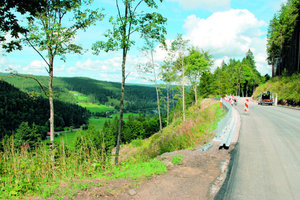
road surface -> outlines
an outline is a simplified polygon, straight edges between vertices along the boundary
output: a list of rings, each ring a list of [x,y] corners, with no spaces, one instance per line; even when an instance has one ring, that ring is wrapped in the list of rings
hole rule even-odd
[[[271,106],[262,106],[250,101],[249,113],[245,114],[243,110],[243,102],[239,102],[237,109],[240,113],[242,122],[240,132],[239,140],[233,156],[231,172],[228,177],[220,192],[215,199],[242,200],[300,200],[300,110]]]

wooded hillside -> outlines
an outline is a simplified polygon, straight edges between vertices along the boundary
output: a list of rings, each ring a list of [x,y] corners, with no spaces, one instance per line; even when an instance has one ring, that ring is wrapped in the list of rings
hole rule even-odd
[[[54,83],[55,99],[70,103],[77,103],[74,94],[74,90],[87,96],[88,96],[88,101],[92,103],[97,103],[114,107],[115,109],[119,109],[119,104],[121,83],[101,81],[88,78],[80,77],[74,77],[70,78],[62,77],[54,77]],[[132,85],[127,85],[125,92],[125,110],[128,112],[141,112],[155,110],[156,108],[156,95],[155,88],[150,86]],[[37,96],[42,95],[41,89],[37,83],[33,80],[28,78],[20,77],[12,76],[14,77],[8,77],[7,74],[0,74],[0,78],[13,85],[23,91],[29,93],[33,93]],[[47,85],[48,77],[44,76],[34,76],[46,86]]]
[[[5,135],[11,135],[19,126],[23,122],[28,122],[31,126],[34,122],[39,127],[41,134],[42,132],[44,137],[49,128],[49,103],[47,99],[40,96],[37,97],[21,91],[8,83],[0,80],[0,130],[1,138]],[[55,126],[56,130],[61,130],[65,127],[79,127],[84,124],[87,124],[90,116],[90,112],[83,108],[77,105],[60,101],[58,100],[54,100],[55,108]]]

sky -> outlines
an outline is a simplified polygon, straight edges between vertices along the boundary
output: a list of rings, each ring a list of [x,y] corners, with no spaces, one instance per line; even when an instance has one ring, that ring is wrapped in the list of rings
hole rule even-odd
[[[182,34],[185,39],[189,40],[190,45],[195,46],[209,52],[214,57],[214,66],[212,66],[212,70],[221,65],[222,61],[228,62],[230,58],[238,59],[242,59],[246,54],[249,49],[254,53],[257,68],[261,75],[271,74],[271,66],[267,66],[266,55],[267,30],[270,21],[286,0],[164,0],[155,11],[160,13],[168,19],[166,27],[167,31],[166,39],[170,41],[174,40],[178,34]],[[87,51],[82,55],[71,54],[66,56],[66,62],[61,61],[58,56],[55,58],[54,67],[54,76],[65,77],[87,77],[99,80],[121,82],[121,69],[122,55],[121,51],[111,52],[106,53],[101,51],[99,55],[93,55],[91,49],[92,44],[97,41],[105,39],[104,34],[111,26],[107,21],[110,16],[117,16],[117,11],[114,0],[95,0],[93,4],[93,8],[103,8],[106,16],[104,21],[98,22],[96,26],[90,27],[86,32],[80,31],[76,37],[76,43],[82,45]],[[23,74],[47,75],[44,62],[38,54],[30,47],[24,46],[23,51],[15,51],[11,53],[3,55],[3,50],[0,49],[0,72],[7,72],[7,69],[12,69]],[[140,51],[143,45],[143,41],[135,37],[136,45],[129,51],[126,65],[127,83],[149,83],[142,74],[137,71],[137,65],[147,62],[147,58]],[[166,53],[158,48],[153,58],[159,63],[163,61]]]

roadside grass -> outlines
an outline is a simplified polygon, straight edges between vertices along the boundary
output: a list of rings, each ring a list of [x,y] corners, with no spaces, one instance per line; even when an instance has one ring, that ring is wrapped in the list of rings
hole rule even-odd
[[[112,165],[110,157],[105,158],[98,153],[92,152],[94,147],[82,145],[82,149],[79,156],[74,149],[67,148],[64,142],[62,142],[56,146],[55,155],[55,162],[51,161],[51,154],[47,145],[41,144],[40,148],[29,151],[23,148],[19,151],[15,151],[12,144],[7,146],[4,152],[0,152],[0,195],[1,199],[35,199],[39,198],[48,199],[63,199],[67,198],[71,199],[80,191],[96,186],[102,186],[101,181],[119,179],[134,180],[138,180],[149,177],[155,174],[161,174],[166,172],[166,166],[160,161],[156,159],[150,159],[144,162],[123,162],[118,166]]]
[[[219,120],[225,115],[225,111],[219,107],[219,102],[207,105],[200,105],[193,106],[187,110],[186,121],[183,123],[181,118],[176,119],[167,127],[163,131],[163,136],[156,134],[149,138],[144,140],[135,140],[130,144],[121,147],[121,149],[133,149],[134,153],[128,153],[127,159],[122,161],[118,166],[112,165],[113,156],[105,156],[92,146],[82,143],[79,149],[68,148],[67,143],[63,140],[70,140],[74,139],[70,133],[60,137],[62,139],[57,138],[59,143],[53,152],[55,156],[55,162],[51,161],[52,154],[49,150],[49,146],[42,144],[39,148],[28,151],[25,147],[20,150],[14,149],[13,141],[3,145],[4,152],[0,152],[0,196],[4,199],[24,199],[28,198],[33,199],[39,198],[48,199],[62,199],[66,198],[71,199],[81,190],[85,190],[94,186],[101,186],[101,181],[119,179],[137,180],[149,177],[155,174],[161,174],[167,171],[166,166],[159,160],[154,157],[164,153],[187,148],[191,148],[198,144],[206,144],[214,135],[213,131],[216,127]],[[178,163],[182,162],[182,156],[173,157],[173,163]]]
[[[272,78],[267,82],[266,83],[261,85],[257,88],[256,89],[253,95],[254,98],[257,98],[261,93],[265,91],[269,91],[273,93],[274,95],[277,94],[278,96],[278,100],[281,101],[285,102],[285,100],[288,104],[295,105],[300,105],[300,74],[294,74],[291,76],[279,76]]]
[[[114,167],[112,168],[102,175],[99,177],[105,178],[110,180],[113,179],[126,179],[135,180],[140,179],[146,177],[146,178],[150,177],[155,174],[158,175],[167,172],[167,169],[165,165],[160,160],[156,159],[150,159],[150,160],[143,162],[122,162],[120,166]]]
[[[127,148],[124,152],[131,152],[132,155],[126,155],[126,159],[133,160],[147,160],[153,158],[166,152],[172,152],[177,150],[194,148],[197,144],[206,144],[210,139],[214,137],[214,131],[217,127],[217,123],[224,117],[226,113],[224,109],[220,108],[219,103],[215,103],[205,108],[201,108],[201,104],[192,106],[187,110],[185,123],[181,118],[175,119],[169,126],[163,129],[163,133],[162,137],[158,132],[149,138],[144,140],[142,143],[137,140],[127,146],[122,148]]]

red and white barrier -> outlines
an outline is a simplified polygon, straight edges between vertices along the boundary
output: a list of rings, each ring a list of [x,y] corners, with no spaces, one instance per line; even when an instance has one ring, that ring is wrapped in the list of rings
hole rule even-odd
[[[245,108],[244,109],[245,113],[248,113],[249,109],[249,99],[246,99],[245,104]]]

